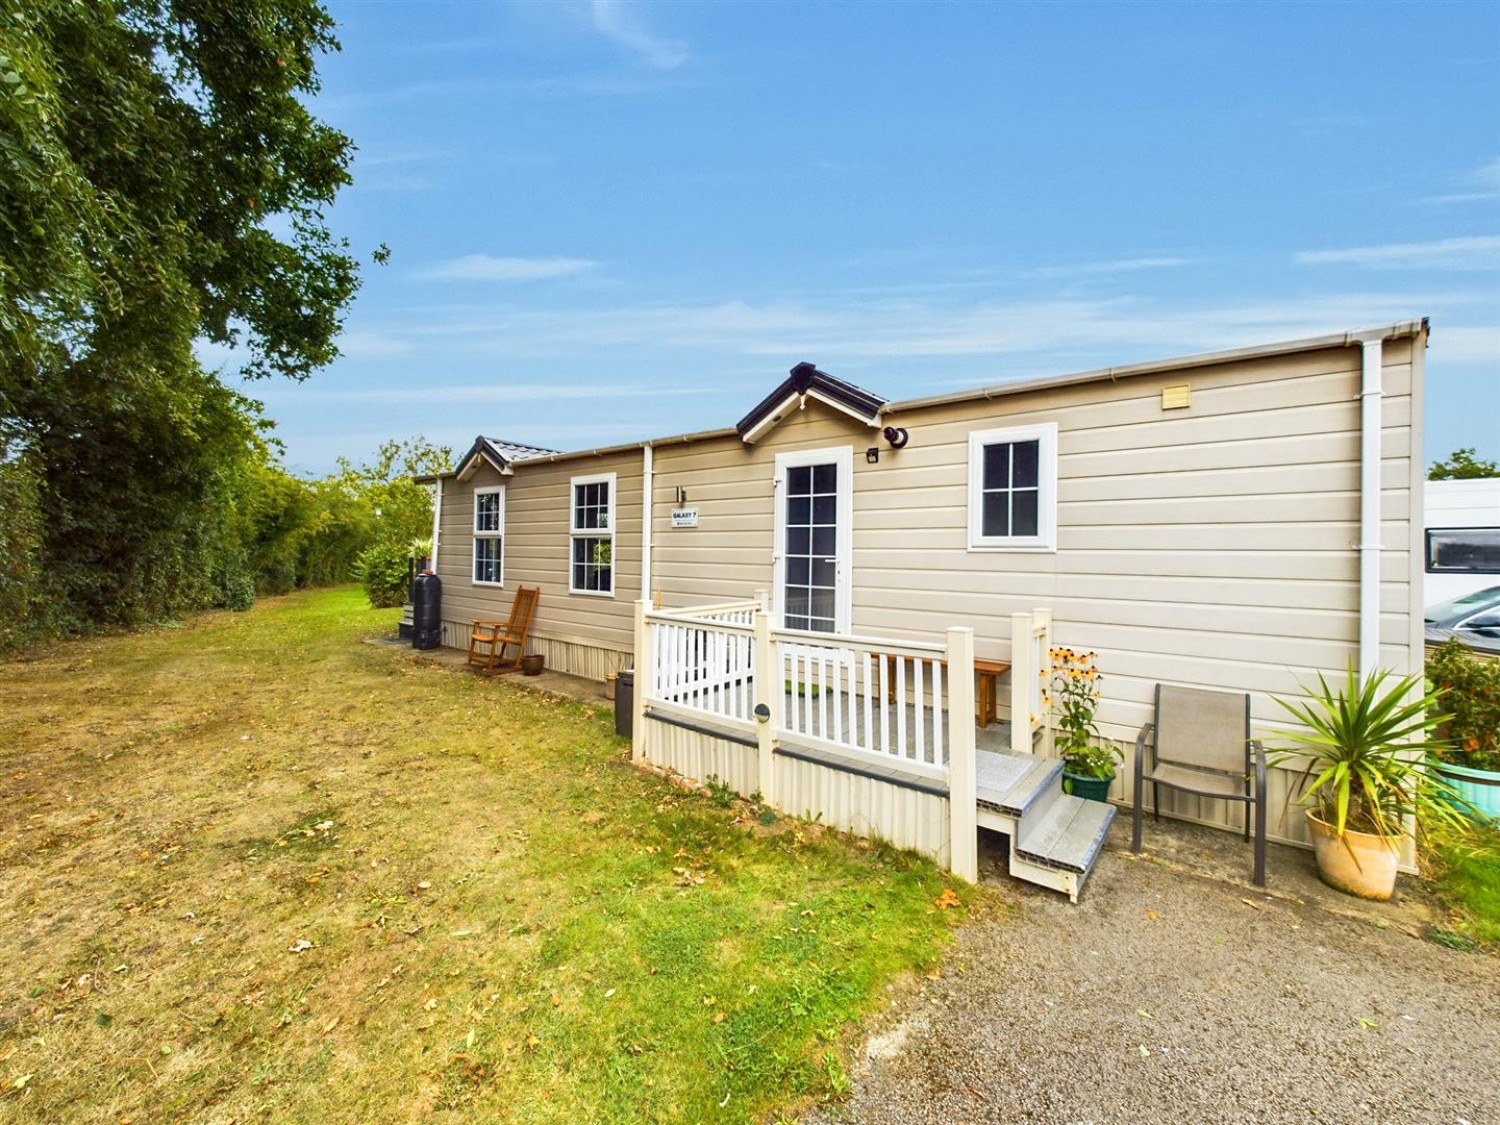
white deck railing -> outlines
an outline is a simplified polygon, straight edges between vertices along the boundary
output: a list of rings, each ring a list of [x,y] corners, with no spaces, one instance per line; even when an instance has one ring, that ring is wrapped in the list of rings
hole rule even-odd
[[[941,645],[775,629],[759,600],[660,611],[641,601],[636,604],[633,759],[650,759],[657,751],[698,782],[730,768],[742,793],[758,792],[767,804],[778,809],[778,785],[798,815],[822,814],[878,832],[916,831],[931,849],[935,832],[950,868],[965,879],[977,879],[974,641],[972,629],[949,628]],[[1046,729],[1040,682],[1050,644],[1051,614],[1042,610],[1013,617],[1011,715],[1014,744],[1029,750],[1029,733]]]
[[[700,713],[711,718],[746,727],[753,725],[755,701],[755,638],[753,624],[714,617],[659,611],[645,615],[652,661],[644,670],[646,698]],[[738,615],[744,611],[740,607],[722,613]],[[757,607],[752,603],[749,614],[752,620]]]
[[[785,692],[778,736],[798,742],[894,760],[902,764],[941,770],[948,765],[948,701],[945,690],[946,647],[855,637],[772,629],[776,675]]]

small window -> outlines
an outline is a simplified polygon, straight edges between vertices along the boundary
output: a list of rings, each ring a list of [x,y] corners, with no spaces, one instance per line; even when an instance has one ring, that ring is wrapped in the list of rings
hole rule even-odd
[[[474,498],[473,583],[486,585],[503,585],[503,571],[504,486],[490,486],[475,490]]]
[[[616,475],[612,474],[573,478],[571,482],[571,534],[570,592],[613,597],[614,504]]]
[[[971,549],[1054,550],[1056,519],[1056,426],[1051,424],[978,432],[970,435],[969,514],[969,545]]]
[[[1429,528],[1426,533],[1426,572],[1431,573],[1463,573],[1500,574],[1500,527],[1481,528]]]

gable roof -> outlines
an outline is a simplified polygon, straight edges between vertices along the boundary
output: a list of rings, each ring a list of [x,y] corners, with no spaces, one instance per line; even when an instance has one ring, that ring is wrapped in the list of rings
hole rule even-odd
[[[558,451],[480,435],[455,465],[452,475],[461,480],[469,479],[481,464],[487,463],[504,475],[510,475],[510,463],[554,454]]]
[[[737,424],[736,430],[744,442],[753,444],[783,418],[793,406],[802,407],[807,399],[813,399],[872,427],[878,427],[880,411],[887,401],[862,388],[821,371],[813,363],[803,362],[792,368],[788,377]]]

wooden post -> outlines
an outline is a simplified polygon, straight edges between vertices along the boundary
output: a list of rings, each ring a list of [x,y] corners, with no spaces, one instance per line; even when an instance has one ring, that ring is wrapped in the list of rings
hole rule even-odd
[[[950,869],[955,876],[975,883],[978,879],[977,796],[974,689],[974,642],[972,628],[952,627],[947,630],[949,757]]]
[[[654,677],[655,654],[652,650],[650,628],[646,618],[648,604],[645,599],[635,601],[634,646],[635,680],[633,692],[632,741],[631,759],[636,763],[647,758],[645,708],[647,695]]]
[[[775,761],[774,753],[782,724],[783,694],[775,656],[775,647],[771,637],[771,624],[769,615],[763,606],[754,615],[754,665],[753,680],[756,690],[757,703],[765,706],[770,713],[767,719],[756,716],[759,788],[764,804],[776,808]]]

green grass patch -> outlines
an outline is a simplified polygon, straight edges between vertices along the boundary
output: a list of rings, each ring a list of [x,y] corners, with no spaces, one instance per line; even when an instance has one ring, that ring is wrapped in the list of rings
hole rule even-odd
[[[901,975],[934,967],[964,910],[936,906],[949,881],[919,857],[758,810],[717,786],[713,799],[691,795],[632,768],[605,707],[564,702],[359,641],[394,628],[395,612],[366,610],[358,590],[337,590],[264,600],[247,614],[209,614],[178,629],[78,642],[8,666],[0,717],[0,813],[13,828],[0,842],[0,925],[9,938],[0,973],[0,1086],[30,1075],[0,1106],[15,1120],[501,1120],[523,1122],[756,1122],[847,1091],[850,1031]]]
[[[1450,907],[1453,915],[1452,924],[1437,931],[1443,944],[1474,947],[1481,946],[1500,947],[1500,830],[1492,829],[1481,830],[1471,839],[1446,839],[1438,843],[1434,877],[1436,888]]]

